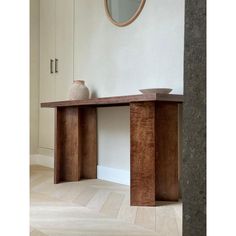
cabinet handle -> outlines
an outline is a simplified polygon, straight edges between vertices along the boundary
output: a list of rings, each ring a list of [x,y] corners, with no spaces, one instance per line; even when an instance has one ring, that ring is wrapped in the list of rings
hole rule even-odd
[[[50,72],[52,75],[53,71],[53,64],[54,60],[50,59]]]
[[[55,59],[55,73],[58,73],[58,59]]]

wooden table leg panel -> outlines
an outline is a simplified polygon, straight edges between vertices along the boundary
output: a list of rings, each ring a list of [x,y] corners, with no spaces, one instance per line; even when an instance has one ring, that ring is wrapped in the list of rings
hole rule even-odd
[[[55,169],[54,182],[57,183],[67,181],[77,181],[83,178],[89,179],[97,177],[97,114],[95,107],[85,107],[81,108],[77,107],[66,107],[60,108],[59,106],[56,110],[55,117],[56,120],[55,125]]]
[[[138,102],[136,103],[130,103],[130,111],[131,153],[131,205],[138,206],[155,206],[155,102]]]
[[[83,107],[85,108],[80,108],[80,118],[81,122],[80,129],[81,127],[82,147],[82,170],[81,177],[85,179],[93,179],[97,178],[97,108],[95,107]]]
[[[170,201],[174,201],[178,200],[179,194],[178,171],[178,104],[169,102],[157,102],[156,105],[156,200]]]
[[[55,174],[55,182],[57,183],[67,181],[77,181],[80,179],[81,167],[81,135],[79,127],[80,122],[79,107],[65,107],[63,108],[57,108],[56,121],[56,127],[57,133],[56,131],[55,150],[55,165],[56,169]]]
[[[55,125],[54,130],[55,128],[54,134],[55,136],[54,141],[55,139],[54,150],[54,183],[56,184],[61,182],[61,178],[60,171],[61,173],[60,166],[60,160],[62,155],[61,150],[62,135],[60,127],[61,122],[62,118],[62,109],[58,108],[55,108],[54,119],[55,117]]]

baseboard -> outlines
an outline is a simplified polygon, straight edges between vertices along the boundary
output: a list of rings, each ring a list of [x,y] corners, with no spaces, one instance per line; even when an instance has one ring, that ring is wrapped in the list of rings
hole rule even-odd
[[[113,168],[112,168],[99,165],[97,167],[97,178],[99,179],[113,182],[128,185],[130,185],[130,173],[129,171]],[[54,159],[52,156],[48,156],[40,154],[34,154],[30,156],[30,165],[39,165],[51,168],[54,168]]]
[[[49,156],[38,154],[34,154],[30,155],[30,165],[40,165],[51,168],[54,168],[54,160],[53,156]]]
[[[128,171],[114,168],[106,167],[99,165],[97,167],[97,178],[103,180],[105,180],[117,183],[128,185],[130,185],[130,172]]]

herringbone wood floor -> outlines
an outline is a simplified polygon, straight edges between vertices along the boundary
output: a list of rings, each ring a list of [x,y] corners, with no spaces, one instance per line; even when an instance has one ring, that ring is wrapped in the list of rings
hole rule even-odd
[[[150,236],[182,236],[182,205],[180,202],[167,204],[158,203],[158,207],[130,207],[129,202],[129,186],[114,183],[100,180],[85,180],[78,182],[65,183],[53,185],[53,170],[42,166],[31,166],[30,193],[31,196],[30,211],[31,236],[41,236],[45,235],[50,236],[106,236],[110,235],[123,236],[129,235]]]

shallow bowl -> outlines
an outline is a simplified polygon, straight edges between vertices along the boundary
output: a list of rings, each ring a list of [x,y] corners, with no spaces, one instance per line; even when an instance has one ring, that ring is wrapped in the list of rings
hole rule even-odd
[[[173,90],[169,88],[152,88],[150,89],[140,89],[139,91],[144,94],[150,93],[163,94],[168,94]]]

